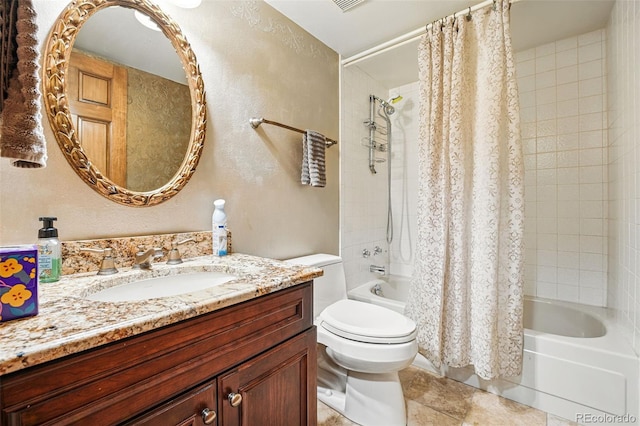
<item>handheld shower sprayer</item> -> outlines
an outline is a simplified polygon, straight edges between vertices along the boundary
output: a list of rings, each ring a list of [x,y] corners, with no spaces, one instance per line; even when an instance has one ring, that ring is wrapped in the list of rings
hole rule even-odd
[[[374,95],[370,95],[370,116],[369,120],[365,122],[369,128],[369,168],[372,174],[376,174],[375,164],[377,161],[374,152],[376,148],[375,141],[376,124],[375,121],[375,105],[376,101],[380,104],[378,115],[386,120],[386,132],[387,142],[386,146],[387,156],[387,177],[388,201],[387,232],[386,239],[388,244],[391,244],[393,237],[393,222],[391,196],[391,145],[392,141],[391,128],[391,121],[389,116],[395,112],[393,105],[399,102],[403,99],[401,95],[393,95],[386,101]]]

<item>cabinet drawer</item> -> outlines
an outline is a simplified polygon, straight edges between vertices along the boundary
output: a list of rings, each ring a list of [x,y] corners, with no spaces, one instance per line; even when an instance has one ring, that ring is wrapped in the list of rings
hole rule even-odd
[[[112,424],[130,418],[203,382],[225,370],[280,343],[312,326],[312,282],[302,284],[169,326],[5,376],[1,378],[2,425],[59,424]]]
[[[126,423],[122,426],[156,426],[160,425],[171,426],[192,426],[217,425],[216,400],[216,383],[213,381],[186,393],[141,416],[137,419]]]

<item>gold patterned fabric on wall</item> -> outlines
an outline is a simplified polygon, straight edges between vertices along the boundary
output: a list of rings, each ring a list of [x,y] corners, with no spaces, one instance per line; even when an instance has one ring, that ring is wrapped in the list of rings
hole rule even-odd
[[[159,188],[169,181],[179,169],[188,148],[191,125],[191,100],[188,86],[136,69],[128,68],[128,76],[127,161],[127,188],[136,191],[147,191]]]

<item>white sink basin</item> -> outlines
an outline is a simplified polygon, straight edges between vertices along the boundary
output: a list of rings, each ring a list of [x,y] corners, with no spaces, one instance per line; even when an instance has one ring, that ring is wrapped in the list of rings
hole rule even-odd
[[[236,276],[220,272],[196,272],[168,276],[158,277],[127,283],[104,289],[86,296],[89,300],[108,302],[115,302],[136,301],[166,297],[175,296],[182,294],[190,293],[220,285],[237,278]]]

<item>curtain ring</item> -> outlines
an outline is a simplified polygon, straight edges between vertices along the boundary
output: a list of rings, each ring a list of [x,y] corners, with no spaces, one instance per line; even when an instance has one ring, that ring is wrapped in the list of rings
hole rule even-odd
[[[471,21],[472,19],[471,11],[471,7],[469,7],[468,13],[465,17],[467,22],[468,21]]]

